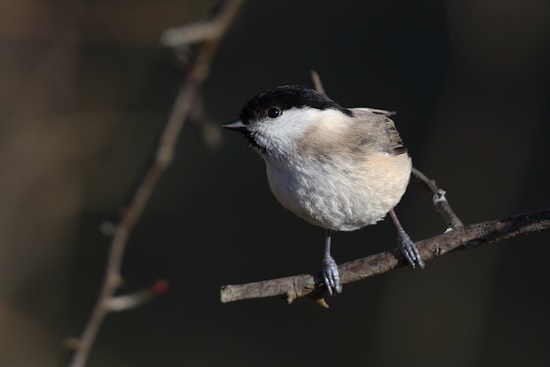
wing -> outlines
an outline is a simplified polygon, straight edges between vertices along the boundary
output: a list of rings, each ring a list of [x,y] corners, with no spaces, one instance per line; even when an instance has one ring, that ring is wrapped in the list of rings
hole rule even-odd
[[[380,109],[370,108],[364,107],[360,107],[362,108],[354,108],[351,110],[362,111],[366,111],[371,112],[375,114],[380,114],[388,117],[391,116],[396,115],[397,112],[395,111],[391,111]]]
[[[393,121],[388,117],[392,112],[381,110],[376,110],[368,108],[352,108],[357,125],[356,131],[360,132],[360,139],[357,144],[370,145],[380,151],[395,155],[407,153],[407,149],[404,144],[397,130]]]

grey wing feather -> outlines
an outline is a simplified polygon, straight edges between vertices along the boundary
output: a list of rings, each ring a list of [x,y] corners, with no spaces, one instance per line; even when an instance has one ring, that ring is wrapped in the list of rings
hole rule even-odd
[[[360,127],[360,131],[363,132],[361,140],[363,144],[368,144],[375,147],[379,150],[395,155],[399,155],[408,152],[397,130],[393,121],[384,114],[378,113],[369,108],[353,108],[352,110],[354,113]]]
[[[404,144],[397,130],[393,121],[385,116],[384,121],[388,133],[390,145],[390,150],[396,155],[407,153],[407,149]]]

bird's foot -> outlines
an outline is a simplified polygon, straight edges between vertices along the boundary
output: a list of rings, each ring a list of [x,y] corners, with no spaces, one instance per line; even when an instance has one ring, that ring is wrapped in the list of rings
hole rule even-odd
[[[425,265],[420,256],[417,247],[404,230],[398,230],[398,245],[403,255],[410,265],[411,265],[412,269],[415,269],[417,263],[422,270],[425,266]]]
[[[322,275],[326,286],[331,296],[337,293],[341,293],[342,289],[340,282],[340,278],[338,268],[336,263],[334,259],[329,255],[324,257],[323,264]]]

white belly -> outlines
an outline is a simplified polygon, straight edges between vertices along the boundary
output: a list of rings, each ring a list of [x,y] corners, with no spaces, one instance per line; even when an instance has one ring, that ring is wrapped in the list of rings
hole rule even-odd
[[[282,205],[301,218],[311,223],[324,228],[342,231],[352,231],[377,222],[381,219],[399,202],[407,187],[411,170],[411,161],[407,154],[394,156],[381,153],[360,164],[361,169],[352,171],[336,159],[323,162],[296,162],[283,164],[266,158],[267,174],[269,184],[273,193]]]

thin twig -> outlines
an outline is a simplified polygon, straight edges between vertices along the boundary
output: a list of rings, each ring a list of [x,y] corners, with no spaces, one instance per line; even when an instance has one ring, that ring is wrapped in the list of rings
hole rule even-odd
[[[311,70],[310,72],[310,76],[312,79],[312,80],[315,90],[321,93],[326,94],[319,75],[315,70]]]
[[[139,182],[137,188],[114,230],[103,283],[97,302],[87,323],[80,337],[75,344],[75,350],[69,366],[73,367],[84,367],[101,325],[107,313],[111,311],[112,303],[117,301],[114,295],[120,284],[121,278],[120,272],[122,261],[128,238],[136,223],[141,216],[148,201],[162,174],[171,163],[180,132],[196,98],[201,85],[208,75],[210,63],[220,41],[244,0],[227,0],[224,4],[217,16],[208,23],[216,30],[215,34],[208,33],[203,37],[198,39],[204,41],[199,51],[198,56],[188,72],[186,81],[180,90],[175,102],[170,116],[160,137],[155,159]],[[174,46],[182,46],[183,41],[180,37]],[[196,33],[194,30],[194,37],[189,42],[197,40]],[[189,25],[195,30],[197,29],[195,25]],[[185,31],[184,27],[179,31]]]
[[[137,292],[130,294],[118,296],[114,296],[109,300],[108,305],[108,312],[118,312],[139,307],[140,306],[165,293],[168,287],[167,282],[163,280],[159,280],[151,286],[147,288]]]
[[[423,260],[428,261],[434,258],[442,256],[448,253],[473,247],[495,243],[513,237],[550,229],[550,208],[540,211],[464,226],[426,240],[417,241],[416,245]],[[231,285],[223,286],[221,290],[221,302],[225,303],[239,300],[277,296],[285,298],[289,304],[298,298],[308,296],[317,299],[321,298],[326,289],[321,276],[321,271],[310,274],[305,274],[270,280],[239,285]],[[342,285],[384,273],[408,265],[397,248],[364,258],[339,265],[340,279]]]
[[[463,227],[463,223],[456,215],[450,206],[445,196],[446,192],[438,188],[434,180],[429,179],[421,172],[414,167],[412,170],[412,177],[422,183],[433,195],[433,203],[436,209],[440,215],[446,223],[449,230],[459,227]]]
[[[311,70],[310,72],[310,76],[315,90],[321,93],[326,94],[320,76],[315,70]],[[391,111],[379,109],[363,107],[362,109],[364,109],[377,114],[382,114],[389,117],[390,116],[394,115],[397,113],[395,111]]]
[[[202,22],[175,28],[167,29],[161,36],[161,43],[166,46],[175,48],[201,42],[220,39],[225,32],[229,25],[235,17],[240,7],[244,2],[244,0],[232,0],[228,1],[224,1],[222,5],[216,7],[215,11],[214,18],[206,22]]]

